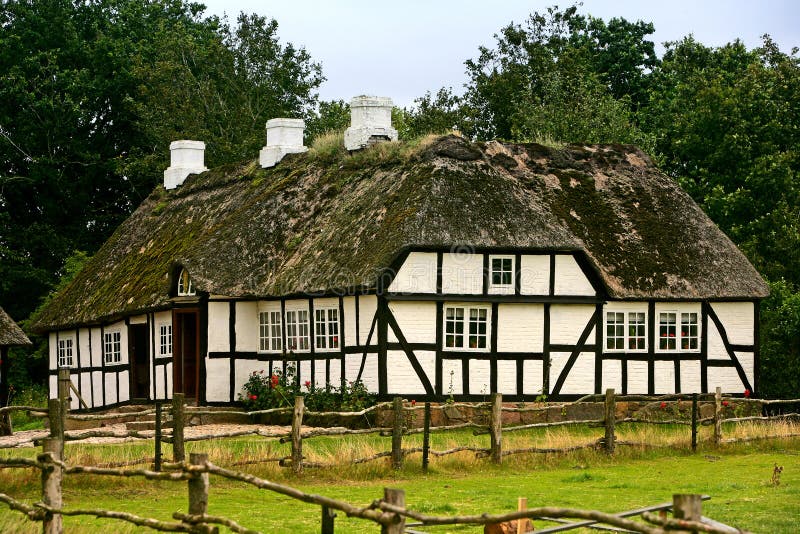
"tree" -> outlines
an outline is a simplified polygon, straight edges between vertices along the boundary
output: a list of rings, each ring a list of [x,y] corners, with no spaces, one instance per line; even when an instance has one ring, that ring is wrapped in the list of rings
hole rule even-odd
[[[312,113],[307,121],[306,136],[309,144],[317,137],[328,132],[339,132],[343,131],[350,126],[350,106],[342,100],[333,100],[331,101],[320,101],[316,112]]]

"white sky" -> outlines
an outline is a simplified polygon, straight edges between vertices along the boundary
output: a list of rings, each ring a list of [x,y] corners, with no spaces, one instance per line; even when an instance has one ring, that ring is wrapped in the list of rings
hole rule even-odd
[[[206,14],[227,15],[233,22],[240,11],[257,13],[276,19],[281,42],[305,47],[315,61],[320,62],[327,80],[319,89],[322,100],[345,99],[362,94],[390,96],[398,106],[410,106],[415,98],[444,86],[461,93],[466,79],[464,61],[476,57],[479,45],[494,46],[493,35],[510,22],[522,23],[534,10],[542,12],[556,1],[528,0],[407,0],[400,2],[373,0],[198,0],[207,6]],[[584,0],[580,12],[608,20],[613,17],[653,22],[656,30],[652,38],[661,54],[660,43],[679,39],[691,33],[703,44],[717,47],[740,37],[750,48],[759,45],[761,35],[768,32],[785,53],[800,45],[800,2],[793,0]],[[572,4],[562,1],[558,5],[563,8]]]

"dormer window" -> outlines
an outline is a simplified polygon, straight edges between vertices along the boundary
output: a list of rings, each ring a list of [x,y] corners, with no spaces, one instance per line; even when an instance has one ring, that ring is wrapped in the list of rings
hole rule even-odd
[[[186,269],[182,269],[179,276],[178,281],[178,296],[192,296],[196,295],[195,289],[194,289],[192,281]]]
[[[515,264],[515,260],[514,256],[500,255],[489,255],[489,292],[493,294],[508,294],[514,292]]]

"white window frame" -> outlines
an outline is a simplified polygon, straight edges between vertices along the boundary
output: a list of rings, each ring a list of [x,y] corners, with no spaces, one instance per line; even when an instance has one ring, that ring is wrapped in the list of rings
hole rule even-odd
[[[286,309],[284,319],[286,327],[286,352],[303,353],[310,352],[310,329],[309,312],[308,308],[293,308],[291,309]]]
[[[470,352],[490,352],[491,348],[491,306],[476,304],[445,303],[443,318],[443,350],[447,351]],[[482,321],[475,321],[476,327],[483,323],[484,329],[483,333],[478,332],[476,336],[477,345],[482,337],[485,341],[485,347],[470,347],[471,329],[474,317],[472,312],[477,312],[478,316],[482,311],[485,315]],[[454,342],[453,346],[448,346],[448,335],[454,335],[461,339],[461,346]],[[454,334],[448,334],[448,322],[452,323],[455,328]],[[449,310],[453,310],[453,317],[448,317]],[[460,318],[458,310],[463,310]]]
[[[172,323],[159,323],[159,357],[172,356],[173,354],[173,340]]]
[[[283,338],[282,334],[283,320],[280,309],[263,309],[259,311],[259,353],[278,353],[282,352],[283,346]]]
[[[314,324],[315,350],[318,352],[337,352],[341,350],[339,307],[315,307],[314,312]]]
[[[122,362],[122,344],[121,331],[117,330],[104,332],[104,337],[103,341],[104,345],[104,360],[106,364],[114,364]]]
[[[499,293],[506,294],[515,292],[516,266],[516,259],[514,255],[489,255],[488,266],[488,290],[492,293]],[[510,271],[504,270],[502,263],[506,261],[510,262]],[[505,284],[502,280],[504,274],[509,274],[511,280]],[[496,260],[501,262],[501,267],[499,271],[495,271],[494,266]],[[500,283],[494,283],[495,273],[499,273],[501,278]]]
[[[179,272],[177,291],[178,296],[195,296],[196,292],[192,282],[191,278],[185,268],[184,268]]]
[[[607,353],[621,353],[625,352],[638,353],[647,352],[647,321],[648,319],[646,310],[635,310],[609,307],[604,310],[604,344],[603,351]],[[613,325],[617,328],[622,325],[622,334],[613,336],[614,339],[622,339],[622,348],[608,348],[609,334],[609,317],[610,313],[615,315]],[[637,334],[632,334],[631,327],[639,327],[640,323],[632,321],[632,315],[636,316],[643,315],[644,321],[641,325],[644,329],[644,337]],[[641,338],[645,341],[643,348],[630,348],[631,340]],[[618,314],[622,314],[623,318],[622,323],[615,322]]]
[[[657,315],[656,334],[656,351],[672,353],[681,352],[698,353],[701,349],[701,341],[703,333],[701,323],[701,313],[697,310],[676,308],[678,309],[660,310]],[[662,317],[669,314],[675,315],[675,322],[671,325],[674,329],[674,336],[669,336],[669,339],[675,339],[675,348],[661,348],[662,332]],[[684,317],[694,315],[695,322],[693,323],[684,323]],[[693,339],[695,346],[694,348],[682,348],[684,344],[684,340],[687,341],[687,345],[691,346]],[[691,328],[693,325],[696,329],[696,334],[691,336]],[[690,327],[684,331],[684,324]]]
[[[75,340],[71,337],[59,337],[57,344],[57,360],[58,368],[75,368],[74,360],[75,362],[74,356]]]

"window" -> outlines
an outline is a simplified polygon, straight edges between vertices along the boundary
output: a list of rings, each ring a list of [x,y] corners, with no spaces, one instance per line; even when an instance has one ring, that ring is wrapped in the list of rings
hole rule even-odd
[[[291,351],[305,351],[309,350],[309,319],[307,310],[286,311],[287,349]]]
[[[121,332],[109,332],[104,335],[105,363],[117,363],[121,362]]]
[[[606,338],[605,347],[607,351],[642,351],[646,350],[646,314],[643,312],[630,312],[612,311],[606,313]]]
[[[334,350],[339,348],[339,331],[338,308],[321,308],[315,310],[315,341],[317,350]]]
[[[680,331],[681,339],[681,350],[698,350],[699,346],[698,341],[698,314],[694,312],[690,313],[681,313],[681,327]]]
[[[178,296],[192,296],[196,294],[193,285],[192,281],[186,269],[182,269],[179,276],[178,281]]]
[[[490,256],[490,285],[492,288],[513,289],[514,285],[514,256]]]
[[[172,324],[161,324],[159,330],[159,356],[172,356]]]
[[[484,351],[488,350],[488,308],[482,307],[469,307],[447,306],[445,312],[445,348]]]
[[[73,340],[69,338],[58,340],[58,367],[71,367],[74,365],[73,360]]]
[[[663,312],[659,314],[659,350],[677,350],[676,327],[676,312]]]
[[[270,351],[282,351],[281,315],[280,311],[266,311],[259,313],[259,350],[263,352]]]

